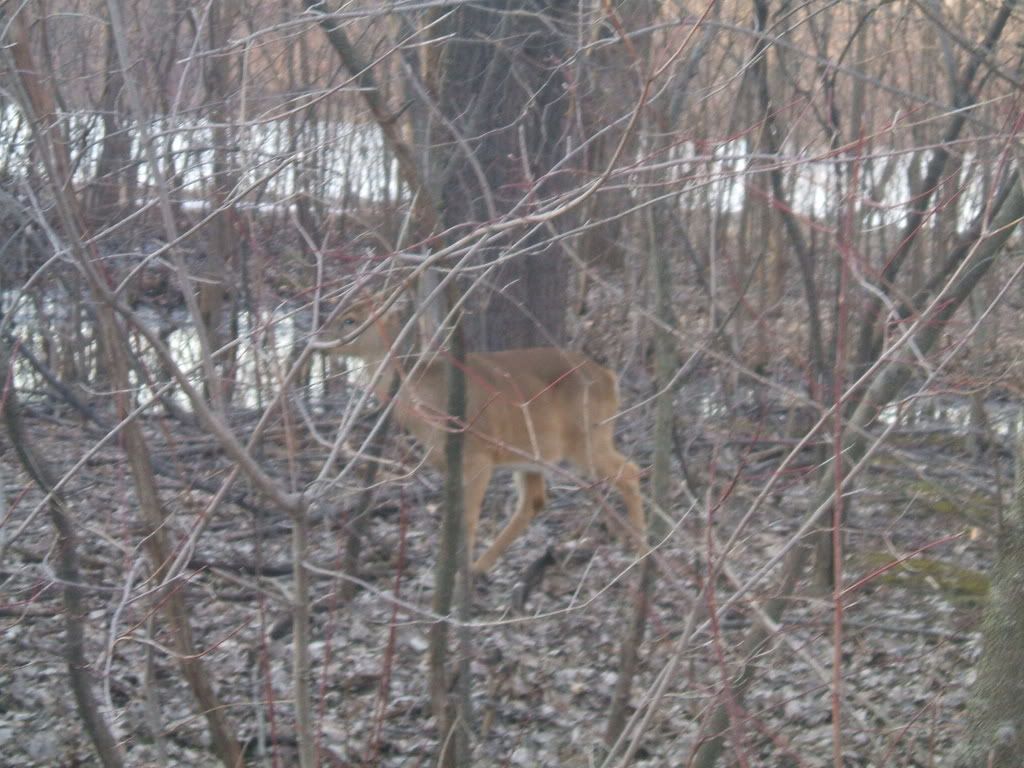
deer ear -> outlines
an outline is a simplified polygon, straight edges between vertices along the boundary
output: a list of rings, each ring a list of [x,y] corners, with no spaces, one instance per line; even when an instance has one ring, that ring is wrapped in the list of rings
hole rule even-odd
[[[413,297],[408,290],[403,290],[395,301],[392,307],[393,311],[405,312],[413,302]]]
[[[360,289],[354,293],[349,294],[340,301],[344,314],[353,311],[363,312],[367,314],[375,311],[380,305],[382,296],[377,292],[364,289]]]
[[[395,289],[391,288],[367,293],[366,299],[370,306],[377,310],[379,310],[386,306],[388,307],[387,313],[391,313],[404,310],[409,302],[410,298],[407,291],[401,291],[396,299],[395,294]]]

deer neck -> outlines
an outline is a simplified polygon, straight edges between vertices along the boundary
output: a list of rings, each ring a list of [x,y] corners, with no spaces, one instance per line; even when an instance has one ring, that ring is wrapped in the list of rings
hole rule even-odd
[[[429,449],[438,441],[438,435],[444,435],[438,429],[443,420],[446,392],[442,392],[440,399],[433,393],[434,387],[426,383],[425,378],[432,382],[438,375],[437,363],[428,363],[417,367],[415,354],[412,360],[400,358],[390,355],[365,360],[368,372],[373,376],[380,368],[380,374],[373,386],[374,393],[380,402],[392,405],[395,419]],[[396,378],[401,383],[396,394],[393,388]]]
[[[388,402],[391,398],[393,383],[396,377],[404,378],[405,373],[400,361],[390,354],[364,358],[365,370],[368,376],[376,377],[372,387],[374,393],[379,400],[384,403]]]

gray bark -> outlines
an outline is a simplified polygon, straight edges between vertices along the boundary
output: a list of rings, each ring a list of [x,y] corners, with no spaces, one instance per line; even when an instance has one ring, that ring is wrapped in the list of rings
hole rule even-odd
[[[460,318],[456,317],[452,337],[452,348],[447,371],[449,428],[445,443],[446,478],[445,483],[444,510],[438,552],[432,609],[437,616],[446,617],[451,613],[455,591],[456,574],[461,574],[458,617],[464,621],[469,619],[471,589],[468,566],[470,555],[466,547],[462,470],[464,441],[463,428],[466,412],[465,347]],[[448,622],[442,618],[432,625],[430,633],[429,662],[430,688],[435,718],[439,727],[439,764],[443,766],[468,766],[470,762],[472,716],[469,705],[470,699],[469,661],[470,657],[469,638],[464,628],[460,632],[460,661],[458,675],[458,693],[454,696],[448,695],[451,687],[448,672]],[[449,290],[449,306],[457,306],[456,290]]]
[[[461,228],[502,217],[514,209],[525,213],[533,200],[553,195],[562,185],[548,174],[561,156],[567,99],[560,67],[565,58],[559,27],[567,2],[503,2],[460,6],[438,31],[453,35],[438,60],[439,106],[446,120],[452,149],[435,153],[436,181],[447,227]],[[521,253],[498,268],[491,278],[491,290],[466,330],[471,348],[493,350],[562,344],[565,339],[565,315],[568,269],[556,243],[546,242],[546,229],[512,233],[486,255],[495,259],[513,245]]]
[[[983,652],[979,662],[968,711],[968,735],[957,757],[956,768],[1017,768],[1024,753],[1024,612],[1024,409],[1018,419],[1015,451],[1016,469],[1014,497],[1005,515],[999,535],[997,558],[991,573],[989,599],[982,624]]]

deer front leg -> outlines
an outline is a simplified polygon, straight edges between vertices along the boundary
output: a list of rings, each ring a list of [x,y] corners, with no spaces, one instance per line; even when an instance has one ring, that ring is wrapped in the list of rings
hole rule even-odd
[[[627,540],[632,542],[638,557],[641,557],[647,553],[646,526],[639,480],[641,475],[637,465],[613,449],[608,449],[597,458],[596,467],[598,476],[604,478],[616,488],[625,503],[627,515],[626,525],[627,531]]]
[[[489,461],[475,460],[468,460],[463,462],[463,497],[465,532],[465,541],[467,556],[472,563],[477,528],[483,500],[493,472],[493,466]]]
[[[538,472],[517,472],[516,476],[519,493],[517,508],[515,513],[486,552],[472,565],[472,571],[478,575],[487,572],[511,543],[523,533],[531,521],[544,506],[546,499],[546,493],[544,475]]]

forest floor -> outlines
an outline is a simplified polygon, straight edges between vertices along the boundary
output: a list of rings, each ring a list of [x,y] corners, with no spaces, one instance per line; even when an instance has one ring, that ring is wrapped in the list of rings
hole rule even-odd
[[[1007,405],[989,402],[990,443],[979,446],[964,427],[966,399],[937,399],[897,429],[847,503],[840,706],[844,753],[850,766],[940,766],[958,741],[979,641],[977,631],[1000,504],[1012,484]],[[597,765],[617,670],[618,648],[637,594],[639,574],[622,542],[606,533],[596,501],[604,490],[584,491],[556,478],[550,488],[549,507],[475,588],[472,666],[478,766],[584,766]],[[416,466],[417,450],[398,436],[387,451],[403,461],[382,465],[382,485],[366,522],[362,589],[348,602],[340,594],[345,527],[359,493],[340,489],[316,508],[309,562],[315,565],[313,647],[315,707],[324,765],[429,766],[436,743],[425,669],[442,478]],[[133,765],[212,766],[203,726],[167,650],[168,637],[149,590],[130,475],[116,440],[94,452],[66,489],[76,516],[88,596],[88,649],[94,680]],[[187,601],[203,662],[252,754],[269,749],[257,764],[293,766],[289,658],[290,522],[249,497],[253,510],[226,503],[207,524],[179,586]],[[60,591],[53,575],[54,535],[44,514],[32,515],[41,497],[21,470],[4,434],[0,439],[0,477],[7,491],[0,570],[0,761],[6,766],[83,766],[96,764],[76,716],[63,661]],[[678,529],[660,549],[661,571],[632,699],[642,699],[671,659],[709,563],[793,441],[764,435],[785,435],[788,410],[736,393],[733,407],[694,412],[715,383],[707,380],[678,405],[681,423],[696,424],[676,447],[703,484],[692,507],[680,481],[674,485]],[[803,586],[762,654],[752,688],[737,713],[724,765],[832,766],[833,600]],[[685,766],[703,737],[701,721],[743,662],[737,650],[754,616],[745,602],[690,642],[640,744],[636,766]],[[173,470],[161,480],[172,534],[182,542],[198,522],[210,495],[182,484],[181,478],[221,478],[226,468],[210,440],[199,431],[154,418],[145,423],[157,458]],[[778,550],[805,517],[816,452],[804,452],[727,560],[737,578],[749,576]],[[37,450],[64,471],[85,454],[101,436],[68,412],[36,409],[26,413],[26,425]],[[514,501],[508,476],[499,476],[488,497],[478,540],[490,541]],[[646,410],[620,423],[620,443],[644,466],[649,465]],[[557,557],[521,612],[512,607],[522,574],[551,546]],[[268,439],[262,453],[264,464],[286,472],[283,450]],[[322,448],[311,444],[300,451],[298,473],[322,457]],[[712,599],[720,603],[733,589],[720,579]],[[752,596],[761,601],[772,595],[771,579]]]

